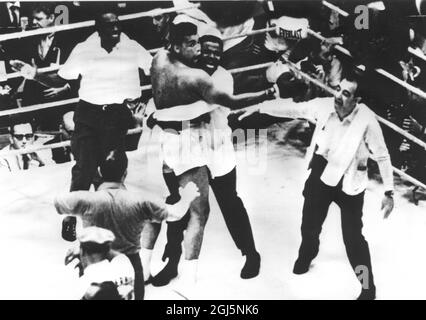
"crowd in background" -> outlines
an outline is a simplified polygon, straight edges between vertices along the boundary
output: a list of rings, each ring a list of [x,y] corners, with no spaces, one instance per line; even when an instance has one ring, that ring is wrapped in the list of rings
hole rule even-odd
[[[408,52],[410,46],[421,56],[426,54],[426,1],[413,0],[399,1],[339,0],[329,1],[350,14],[345,17],[323,5],[322,1],[306,0],[302,1],[255,1],[201,2],[200,9],[187,13],[194,19],[214,20],[224,37],[277,25],[282,29],[306,28],[306,20],[310,29],[320,33],[327,40],[321,41],[314,37],[305,35],[300,37],[293,34],[277,35],[275,31],[225,41],[224,54],[220,65],[227,69],[278,61],[273,68],[255,70],[234,74],[235,94],[266,89],[275,82],[280,85],[282,96],[304,101],[329,94],[301,77],[284,63],[279,61],[283,57],[295,63],[303,71],[332,88],[340,82],[343,68],[362,66],[362,88],[364,102],[378,114],[426,142],[426,100],[374,71],[378,68],[382,68],[405,82],[426,92],[426,61]],[[3,65],[6,73],[14,73],[9,61],[20,60],[42,68],[64,63],[76,44],[84,40],[94,31],[89,27],[0,42],[0,110],[17,108],[77,97],[78,83],[72,83],[60,88],[52,88],[18,77],[6,80],[1,74]],[[54,9],[63,4],[68,10],[69,23],[93,20],[100,3],[86,2],[43,3],[39,2],[0,2],[0,34],[53,26],[60,12]],[[426,182],[426,153],[422,148],[388,128],[383,127],[394,166],[405,170],[419,180]],[[167,41],[169,24],[172,20],[169,15],[123,21],[123,32],[147,49],[162,47]],[[52,133],[58,139],[64,126],[63,116],[73,110],[74,104],[19,115],[32,124],[35,134]],[[111,2],[103,5],[113,6],[118,15],[174,6],[172,2]],[[229,119],[233,127],[253,128],[266,127],[277,120],[271,117],[258,115],[239,122],[235,119]],[[355,12],[358,5],[368,6],[368,29],[358,29],[356,20],[362,14]],[[15,117],[1,117],[0,121],[1,133],[6,134]],[[351,51],[352,58],[335,49],[338,44]],[[142,99],[146,101],[151,97],[150,91],[142,93]],[[149,84],[150,78],[141,76],[141,85]]]

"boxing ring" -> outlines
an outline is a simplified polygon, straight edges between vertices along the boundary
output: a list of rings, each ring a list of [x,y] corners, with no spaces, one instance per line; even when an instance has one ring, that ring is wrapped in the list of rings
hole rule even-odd
[[[237,144],[238,191],[248,211],[258,249],[262,256],[261,273],[256,279],[240,280],[239,273],[243,261],[227,230],[214,196],[210,193],[211,210],[200,257],[196,299],[257,299],[353,299],[359,294],[359,285],[347,260],[340,229],[340,218],[337,207],[332,205],[321,239],[321,251],[310,272],[302,277],[291,273],[300,240],[300,228],[303,199],[301,192],[305,180],[303,152],[296,141],[282,139],[291,128],[291,123],[273,125],[268,130],[268,136],[260,133],[258,140],[251,139],[245,144]],[[0,274],[3,278],[0,299],[67,299],[69,289],[77,279],[77,272],[63,265],[64,255],[70,244],[61,239],[61,218],[53,208],[53,198],[60,192],[68,192],[73,162],[1,175],[0,240],[4,263],[0,264]],[[423,286],[426,282],[426,276],[422,269],[426,259],[420,253],[426,240],[426,217],[424,213],[426,202],[422,200],[417,207],[409,201],[409,189],[402,181],[407,181],[426,190],[424,184],[394,167],[401,180],[397,179],[395,198],[396,207],[388,220],[383,220],[380,210],[382,188],[375,180],[371,181],[366,193],[364,211],[364,233],[369,242],[379,299],[424,299]],[[138,149],[129,153],[129,170],[126,184],[130,190],[149,192],[166,196],[167,190],[162,178],[158,143],[159,129],[136,128],[128,133],[142,133]],[[0,112],[0,117],[75,103],[77,99],[66,100]],[[145,299],[180,299],[168,286],[158,288],[147,285]],[[154,274],[162,268],[161,256],[165,241],[165,229],[163,227],[154,252],[152,270]],[[379,117],[380,122],[426,150],[426,143],[388,121]],[[131,19],[151,16],[183,9],[172,8],[130,15]],[[69,145],[69,141],[10,153],[18,154]],[[56,31],[92,26],[94,21],[54,27]],[[255,164],[248,155],[254,154],[262,147],[266,157]],[[0,41],[32,35],[25,32],[0,36]],[[398,79],[392,79],[407,89],[426,97],[426,94]],[[269,67],[268,63],[231,70],[237,72]],[[299,71],[300,75],[331,93],[331,89]],[[35,34],[48,33],[54,30],[38,30]],[[321,36],[311,30],[311,34],[321,40]],[[268,32],[276,28],[268,28],[259,31]],[[9,78],[20,76],[14,72]],[[149,90],[151,86],[144,86],[143,90]],[[385,70],[382,75],[387,77]]]

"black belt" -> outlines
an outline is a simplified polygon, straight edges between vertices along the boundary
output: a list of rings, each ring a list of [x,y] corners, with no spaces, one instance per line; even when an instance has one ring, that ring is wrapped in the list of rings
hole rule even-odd
[[[93,104],[83,100],[80,100],[80,104],[86,106],[100,110],[105,111],[111,110],[117,108],[121,108],[126,105],[124,103],[118,104],[115,103],[111,104],[101,104],[103,105]]]

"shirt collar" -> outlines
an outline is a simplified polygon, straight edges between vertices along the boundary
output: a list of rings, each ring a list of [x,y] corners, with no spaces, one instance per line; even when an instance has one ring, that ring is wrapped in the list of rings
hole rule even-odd
[[[20,8],[20,2],[16,1],[18,2],[8,2],[7,4],[7,8],[10,10],[11,7],[14,6]]]
[[[343,120],[341,120],[342,123],[351,123],[354,119],[356,115],[357,114],[359,109],[359,105],[357,104],[351,113],[346,116]],[[336,110],[333,107],[333,112],[332,110],[331,115],[336,117],[340,120],[339,115],[338,115]]]
[[[98,187],[98,191],[101,190],[117,189],[126,190],[126,188],[124,184],[120,182],[104,182]]]

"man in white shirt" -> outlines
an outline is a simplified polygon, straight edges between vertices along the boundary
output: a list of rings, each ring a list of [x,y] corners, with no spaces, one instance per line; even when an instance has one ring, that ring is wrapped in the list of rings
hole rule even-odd
[[[246,117],[256,111],[278,117],[308,119],[316,122],[316,127],[307,157],[310,161],[310,175],[306,182],[303,194],[305,198],[301,230],[302,234],[302,241],[299,251],[299,256],[294,266],[294,274],[303,274],[308,272],[312,260],[317,256],[319,249],[319,237],[323,223],[327,215],[330,204],[334,202],[340,207],[341,211],[343,238],[350,263],[356,274],[364,272],[368,280],[362,283],[362,290],[358,300],[368,300],[375,299],[376,293],[368,244],[362,233],[362,214],[365,190],[368,182],[367,167],[367,160],[371,157],[377,161],[384,184],[385,190],[382,206],[386,218],[393,209],[393,172],[389,154],[383,136],[380,126],[373,112],[363,104],[359,104],[360,100],[358,93],[358,80],[352,76],[346,76],[337,88],[336,98],[318,98],[304,103],[295,103],[290,99],[280,100],[251,107],[240,118]]]
[[[20,170],[26,170],[35,167],[42,167],[49,163],[53,163],[53,161],[49,160],[48,152],[44,151],[34,152],[26,154],[11,154],[2,156],[1,153],[6,153],[12,151],[24,150],[28,147],[34,147],[35,137],[32,127],[30,123],[20,123],[10,126],[10,144],[2,149],[0,155],[0,172],[14,172]]]
[[[28,65],[19,62],[14,65],[15,69],[20,70],[25,77],[35,80],[48,86],[60,86],[71,80],[80,80],[79,96],[80,100],[74,113],[75,130],[71,143],[71,147],[76,163],[72,170],[71,191],[89,189],[100,163],[112,149],[124,150],[127,130],[134,125],[134,119],[128,105],[138,106],[134,102],[139,99],[141,95],[139,69],[143,69],[145,75],[149,75],[152,59],[148,51],[121,31],[121,25],[116,14],[111,12],[105,12],[97,15],[95,27],[97,31],[73,49],[68,59],[55,76],[38,73]]]
[[[75,47],[67,61],[58,72],[59,77],[69,80],[81,78],[79,93],[80,101],[75,112],[75,130],[72,140],[72,148],[76,163],[72,171],[72,178],[71,191],[80,190],[88,190],[99,165],[109,151],[113,149],[124,150],[127,130],[133,125],[132,113],[126,105],[126,101],[139,99],[141,94],[139,72],[140,67],[148,76],[152,59],[151,55],[135,41],[128,38],[121,30],[120,22],[114,13],[106,13],[99,16],[96,22],[97,32],[93,34],[85,41]]]

